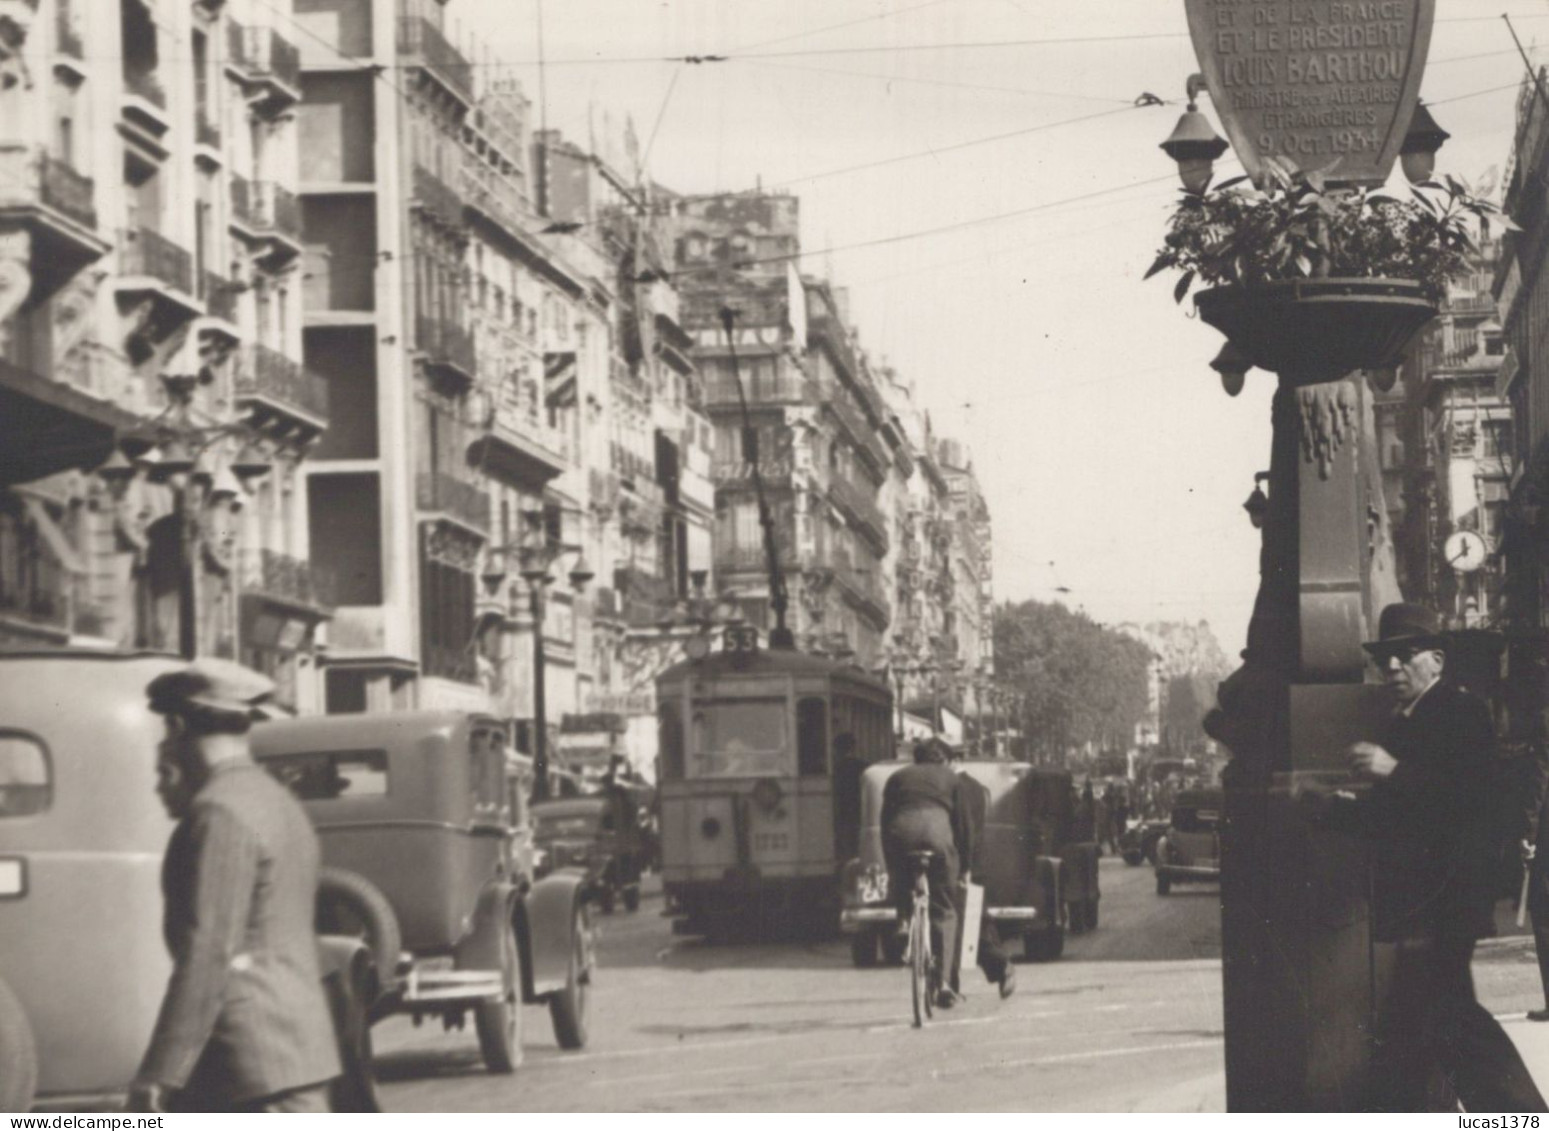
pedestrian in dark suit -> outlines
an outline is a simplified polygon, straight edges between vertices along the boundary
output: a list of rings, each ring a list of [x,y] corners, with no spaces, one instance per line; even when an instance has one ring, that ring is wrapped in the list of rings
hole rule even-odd
[[[1525,830],[1520,846],[1523,865],[1526,870],[1526,910],[1533,928],[1536,952],[1546,1008],[1527,1011],[1527,1019],[1536,1022],[1549,1021],[1549,763],[1545,762],[1541,740],[1538,756],[1532,760],[1532,780],[1524,791],[1527,800]]]
[[[163,864],[164,934],[175,964],[153,1034],[130,1094],[135,1111],[327,1112],[327,1082],[341,1071],[333,1028],[321,981],[313,923],[319,852],[309,820],[293,797],[250,759],[247,735],[253,707],[274,689],[267,679],[227,661],[207,660],[157,678],[148,689],[152,709],[166,716],[168,729],[158,760],[158,791],[177,823]]]
[[[1379,1029],[1374,1069],[1378,1110],[1423,1111],[1434,1069],[1440,1068],[1468,1111],[1549,1111],[1508,1035],[1476,999],[1470,966],[1476,939],[1493,932],[1493,831],[1487,793],[1495,742],[1492,721],[1483,701],[1442,681],[1446,642],[1432,613],[1418,606],[1398,603],[1381,611],[1378,640],[1366,645],[1395,696],[1395,709],[1376,742],[1359,742],[1348,751],[1353,772],[1372,783],[1368,796],[1353,804],[1359,828],[1375,840],[1374,928],[1377,941],[1394,946],[1393,981]]]

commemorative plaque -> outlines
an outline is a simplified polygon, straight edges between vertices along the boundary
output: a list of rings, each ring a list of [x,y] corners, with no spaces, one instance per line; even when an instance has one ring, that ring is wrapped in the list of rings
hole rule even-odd
[[[1326,169],[1331,184],[1372,185],[1384,183],[1398,154],[1419,93],[1434,16],[1434,0],[1185,0],[1191,37],[1216,111],[1241,161],[1256,181],[1269,158],[1287,157],[1302,169]]]

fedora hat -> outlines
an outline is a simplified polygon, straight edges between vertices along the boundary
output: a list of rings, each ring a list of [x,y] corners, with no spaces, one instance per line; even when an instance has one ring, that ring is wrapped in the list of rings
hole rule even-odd
[[[153,679],[147,687],[151,711],[161,714],[182,714],[191,710],[202,710],[250,717],[276,691],[276,685],[265,676],[230,660],[210,658],[197,660],[180,669],[165,673]]]
[[[1410,603],[1394,603],[1385,607],[1379,616],[1378,640],[1363,643],[1363,648],[1374,655],[1389,651],[1398,646],[1444,648],[1448,638],[1441,629],[1436,615],[1425,607]]]

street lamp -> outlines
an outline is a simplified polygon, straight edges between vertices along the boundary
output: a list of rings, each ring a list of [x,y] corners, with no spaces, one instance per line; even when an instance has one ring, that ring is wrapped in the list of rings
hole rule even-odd
[[[122,503],[132,482],[140,476],[171,488],[178,533],[178,616],[179,654],[185,659],[195,659],[199,649],[198,616],[198,579],[204,541],[203,513],[210,504],[236,504],[241,494],[271,470],[272,463],[262,451],[247,421],[237,420],[200,425],[192,416],[196,387],[210,382],[208,370],[195,374],[166,375],[162,378],[169,406],[143,429],[121,436],[107,460],[95,472],[117,504]],[[218,471],[212,471],[207,454],[219,440],[239,436],[245,438],[238,455]]]
[[[1412,184],[1422,184],[1429,181],[1434,171],[1436,154],[1451,135],[1440,127],[1423,102],[1417,102],[1409,126],[1400,149],[1401,166],[1406,177]]]
[[[1270,478],[1269,472],[1261,471],[1254,474],[1254,487],[1248,498],[1242,505],[1255,529],[1262,528],[1268,509],[1268,499],[1261,484]]]
[[[540,510],[528,510],[522,513],[526,529],[517,549],[520,565],[520,575],[527,584],[533,628],[533,741],[532,745],[534,780],[533,796],[536,801],[546,799],[550,794],[546,698],[546,664],[545,631],[547,588],[554,582],[553,566],[564,554],[575,553],[578,558],[569,572],[569,583],[578,593],[596,576],[586,562],[582,547],[548,539],[544,526],[544,513]]]
[[[1198,195],[1207,189],[1212,178],[1214,162],[1229,148],[1228,142],[1216,134],[1208,119],[1198,110],[1197,97],[1204,84],[1203,76],[1193,74],[1187,82],[1187,107],[1171,134],[1160,146],[1178,165],[1180,178],[1187,192]]]

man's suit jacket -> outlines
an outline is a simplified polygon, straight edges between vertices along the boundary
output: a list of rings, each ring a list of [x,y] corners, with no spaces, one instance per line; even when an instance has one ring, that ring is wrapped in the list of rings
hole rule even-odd
[[[171,838],[163,866],[164,934],[175,965],[138,1079],[178,1089],[211,1105],[228,1105],[326,1081],[340,1072],[332,1024],[320,979],[314,923],[319,851],[315,833],[296,799],[252,762],[216,768]]]
[[[1494,895],[1491,872],[1495,832],[1489,795],[1495,747],[1494,727],[1484,701],[1447,683],[1437,683],[1422,696],[1408,716],[1396,714],[1387,723],[1378,741],[1399,763],[1390,776],[1377,782],[1369,795],[1368,816],[1377,840],[1376,927],[1378,938],[1387,941],[1416,937],[1475,938],[1493,934]]]

